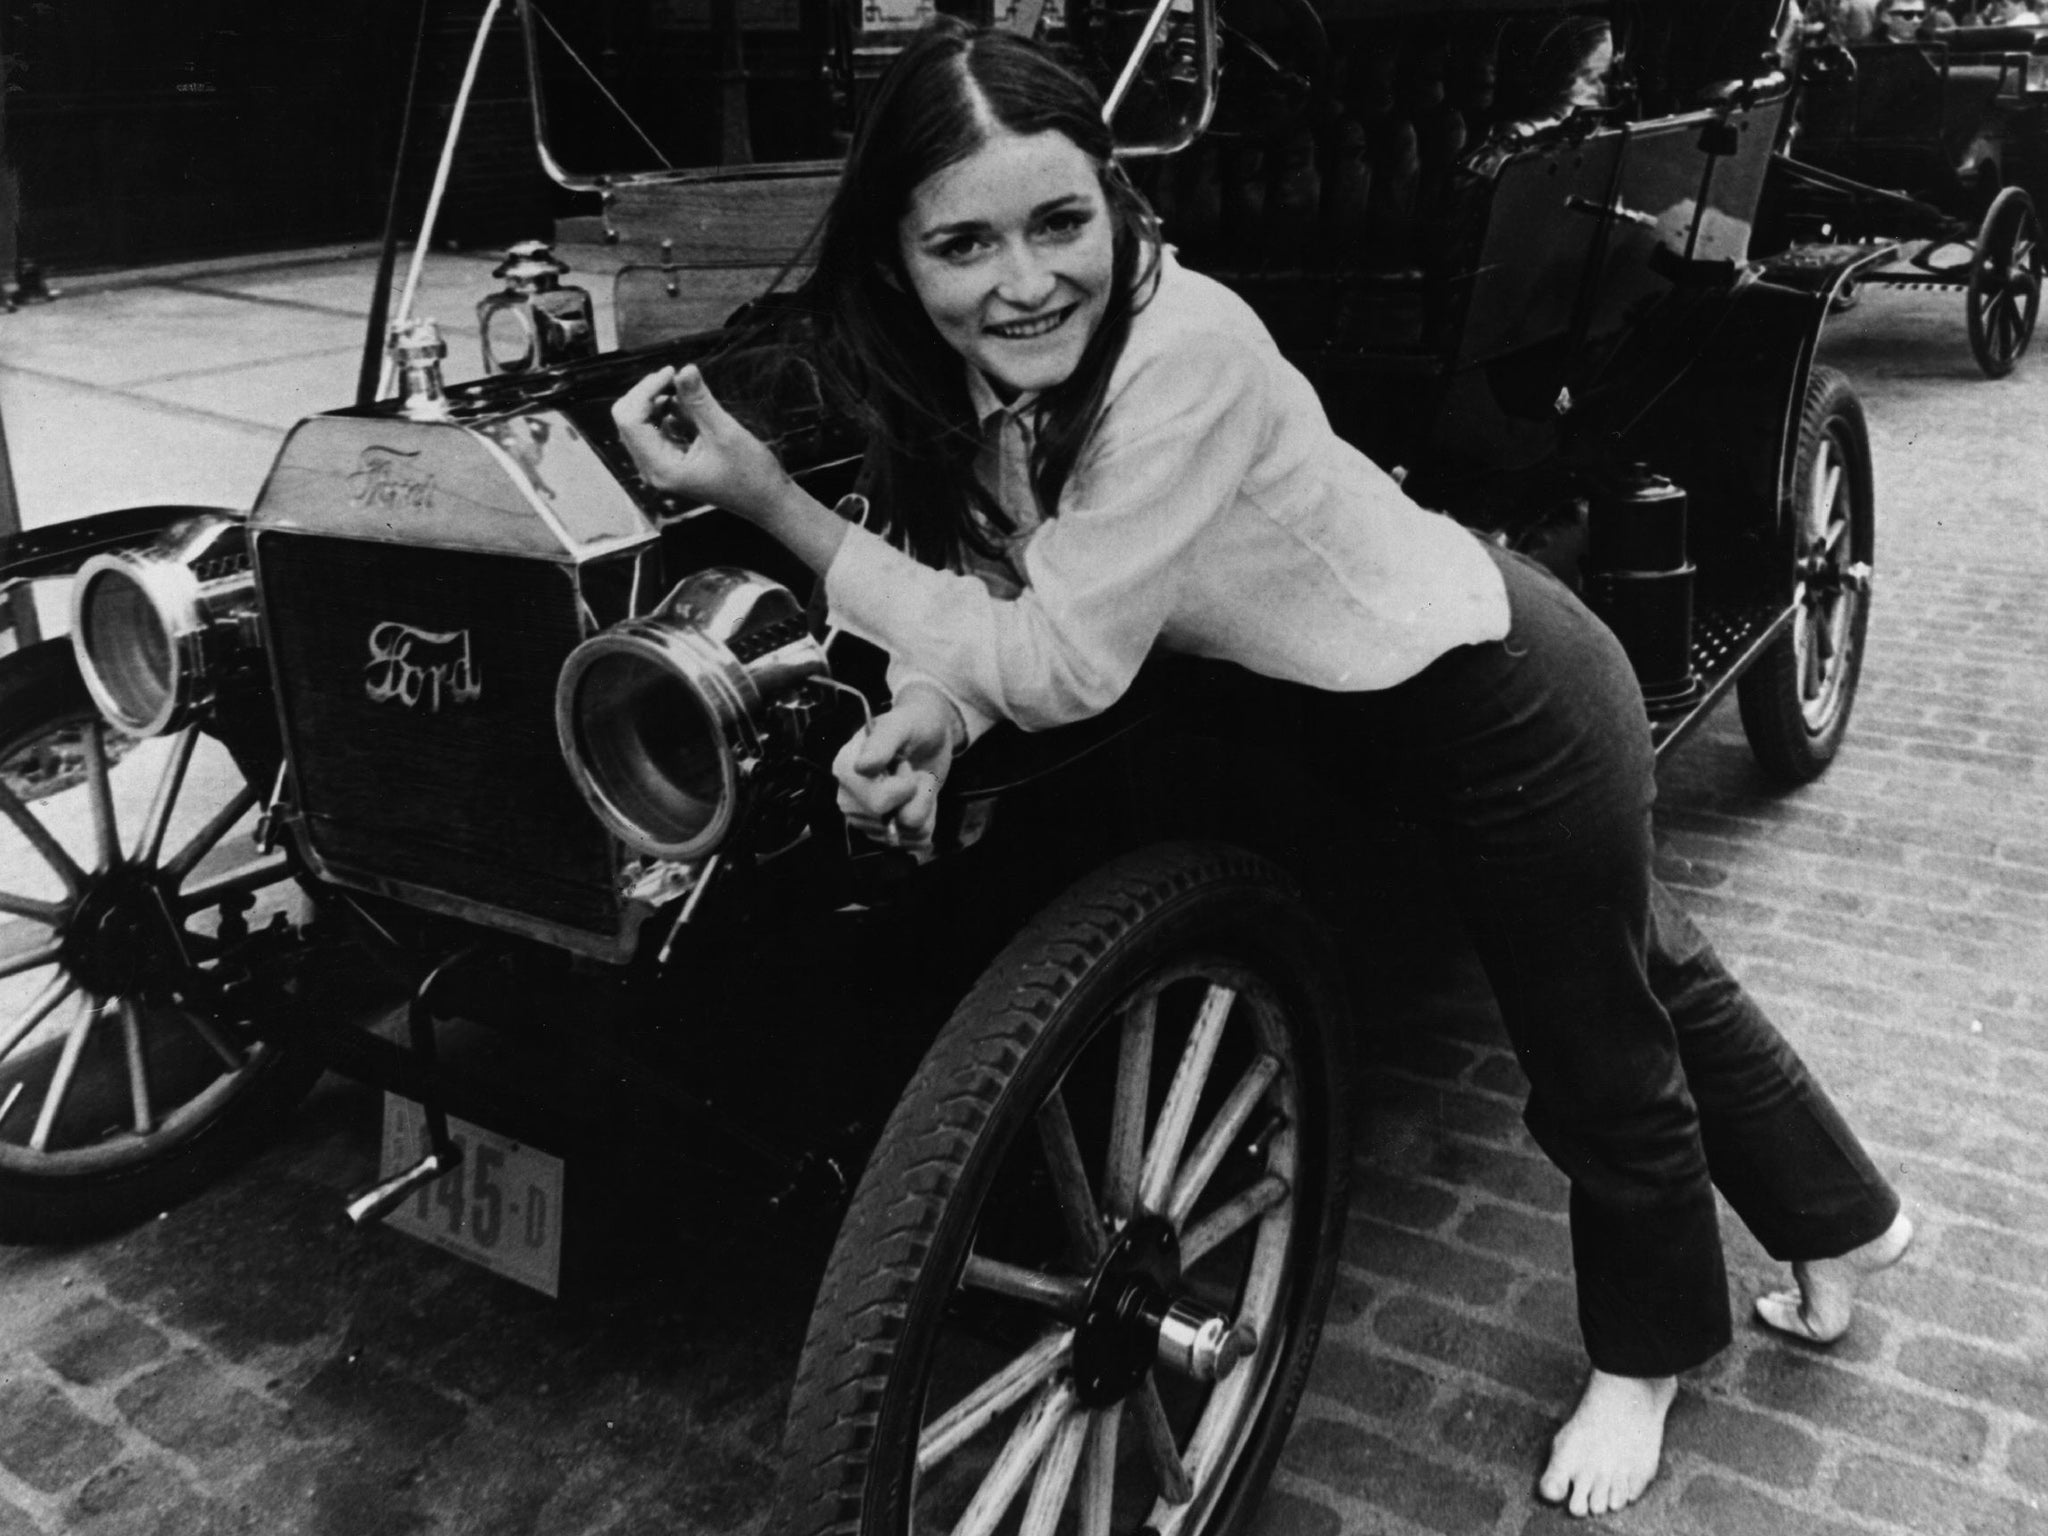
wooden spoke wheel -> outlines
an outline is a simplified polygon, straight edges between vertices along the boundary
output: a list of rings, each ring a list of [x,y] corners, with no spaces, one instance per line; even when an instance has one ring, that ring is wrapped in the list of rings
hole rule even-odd
[[[1996,379],[2010,374],[2029,346],[2040,304],[2044,264],[2039,217],[2029,196],[2021,187],[2007,187],[1998,194],[1985,216],[1973,254],[1966,298],[1966,318],[1971,352],[1985,375]]]
[[[1738,697],[1745,734],[1758,761],[1773,778],[1790,787],[1813,780],[1831,763],[1845,734],[1859,676],[1869,613],[1874,541],[1874,495],[1866,424],[1860,403],[1844,376],[1824,366],[1813,371],[1802,413],[1789,495],[1795,612],[1790,628],[1738,681]]]
[[[257,795],[219,743],[195,730],[144,741],[107,726],[87,695],[68,644],[57,641],[0,659],[0,1241],[62,1241],[94,1235],[145,1219],[197,1190],[308,1088],[316,1071],[255,1038],[231,1001],[256,953],[296,933],[307,909],[282,853],[257,853],[250,837]]]
[[[1069,891],[1014,941],[945,1026],[900,1102],[865,1172],[828,1267],[798,1374],[785,1441],[784,1523],[792,1532],[950,1536],[1229,1532],[1248,1518],[1285,1438],[1321,1325],[1344,1218],[1345,1021],[1317,925],[1274,870],[1248,855],[1215,846],[1167,846],[1121,860]]]

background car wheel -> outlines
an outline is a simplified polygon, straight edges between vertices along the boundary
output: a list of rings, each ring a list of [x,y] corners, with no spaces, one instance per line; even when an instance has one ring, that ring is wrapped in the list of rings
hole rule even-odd
[[[1801,416],[1791,490],[1795,614],[1791,627],[1738,681],[1738,699],[1744,731],[1758,761],[1770,776],[1788,787],[1812,781],[1831,763],[1845,734],[1859,678],[1869,613],[1874,537],[1874,495],[1867,430],[1862,408],[1847,380],[1832,368],[1814,369]]]
[[[996,1529],[1097,1536],[1149,1527],[1163,1536],[1229,1532],[1249,1516],[1284,1440],[1319,1336],[1345,1215],[1347,1027],[1334,968],[1314,920],[1272,867],[1235,849],[1177,844],[1122,858],[1061,896],[1006,949],[942,1030],[896,1109],[867,1167],[829,1262],[795,1384],[784,1446],[783,1528],[795,1536],[985,1536]]]
[[[2031,199],[2021,187],[2008,187],[1999,192],[1985,215],[1974,251],[1966,297],[1966,321],[1971,352],[1986,377],[1997,378],[2010,374],[2029,346],[2040,304],[2043,270],[2040,223]]]
[[[302,1096],[319,1070],[252,1036],[234,999],[250,987],[259,957],[293,940],[308,912],[283,853],[258,854],[249,839],[257,796],[220,744],[195,730],[148,740],[130,739],[106,725],[87,695],[68,644],[56,641],[0,658],[0,1241],[75,1241],[135,1223],[196,1192]]]

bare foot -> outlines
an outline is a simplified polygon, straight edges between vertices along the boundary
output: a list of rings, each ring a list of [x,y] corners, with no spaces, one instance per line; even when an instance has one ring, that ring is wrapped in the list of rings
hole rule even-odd
[[[1635,1501],[1651,1483],[1659,1468],[1665,1418],[1677,1391],[1676,1377],[1640,1378],[1616,1376],[1594,1369],[1577,1408],[1554,1439],[1550,1461],[1537,1486],[1542,1498],[1565,1505],[1572,1516],[1602,1515],[1618,1511]]]
[[[1828,1345],[1845,1334],[1852,1318],[1856,1289],[1863,1279],[1893,1265],[1908,1250],[1914,1235],[1913,1224],[1902,1210],[1884,1234],[1847,1254],[1831,1259],[1793,1264],[1798,1290],[1770,1293],[1756,1298],[1755,1313],[1766,1326],[1812,1343]]]

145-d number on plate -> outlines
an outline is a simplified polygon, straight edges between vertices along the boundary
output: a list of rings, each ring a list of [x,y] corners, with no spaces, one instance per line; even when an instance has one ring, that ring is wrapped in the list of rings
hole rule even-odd
[[[558,1295],[562,1209],[563,1165],[559,1158],[450,1116],[449,1131],[462,1155],[458,1166],[394,1209],[386,1222],[443,1249],[553,1297]],[[429,1150],[424,1111],[415,1102],[386,1093],[381,1164],[386,1177],[417,1162]]]

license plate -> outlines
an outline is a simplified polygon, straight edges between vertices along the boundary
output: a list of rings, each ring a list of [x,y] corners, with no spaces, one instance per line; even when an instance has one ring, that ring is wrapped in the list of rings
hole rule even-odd
[[[553,1297],[558,1296],[563,1198],[563,1162],[557,1157],[451,1116],[448,1131],[463,1155],[457,1168],[422,1188],[385,1218],[388,1224],[444,1250]],[[429,1150],[425,1114],[417,1103],[386,1093],[381,1165],[384,1178],[416,1164]]]

